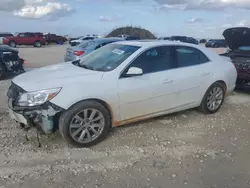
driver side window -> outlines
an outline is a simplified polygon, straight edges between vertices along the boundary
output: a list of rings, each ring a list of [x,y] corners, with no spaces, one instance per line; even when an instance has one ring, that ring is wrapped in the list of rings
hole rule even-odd
[[[159,47],[155,47],[148,50],[147,50],[140,55],[126,68],[125,72],[127,72],[129,68],[134,67],[141,68],[143,72],[143,74],[153,73],[163,71],[170,69],[175,68],[174,53],[173,54],[174,50],[173,47],[169,46],[163,46]]]

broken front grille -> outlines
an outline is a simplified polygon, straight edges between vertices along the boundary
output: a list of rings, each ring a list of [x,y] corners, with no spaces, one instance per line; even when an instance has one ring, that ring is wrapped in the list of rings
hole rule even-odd
[[[3,53],[2,57],[5,62],[14,61],[18,61],[19,59],[18,52],[3,52]]]

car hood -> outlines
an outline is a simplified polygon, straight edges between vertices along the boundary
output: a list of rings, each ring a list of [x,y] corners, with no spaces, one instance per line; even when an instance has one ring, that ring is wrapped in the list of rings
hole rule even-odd
[[[232,50],[238,49],[241,46],[250,46],[250,28],[244,27],[234,27],[236,28],[232,28],[226,29],[223,33],[223,35],[229,48]]]
[[[18,52],[18,50],[13,48],[6,45],[0,45],[0,51],[5,52]]]
[[[22,74],[14,78],[12,81],[14,83],[22,88],[27,91],[33,91],[47,89],[60,87],[64,87],[65,85],[81,83],[82,84],[85,82],[89,84],[95,82],[95,80],[101,80],[103,73],[103,72],[94,71],[85,69],[72,64],[72,62],[64,62],[66,63],[61,63],[54,65],[47,66],[33,70],[30,71]]]

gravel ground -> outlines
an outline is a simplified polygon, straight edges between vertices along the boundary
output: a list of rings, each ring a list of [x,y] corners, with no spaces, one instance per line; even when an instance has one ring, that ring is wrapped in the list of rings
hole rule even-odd
[[[79,188],[123,188],[127,187],[136,188],[164,188],[168,187],[179,188],[185,187],[190,188],[245,188],[250,187],[250,163],[248,159],[250,155],[249,150],[250,98],[248,94],[237,91],[227,98],[222,108],[216,115],[204,115],[194,110],[190,110],[165,116],[134,124],[113,129],[108,138],[101,143],[89,149],[76,149],[69,146],[64,142],[59,134],[41,137],[42,148],[38,148],[35,131],[31,131],[28,136],[29,142],[25,138],[25,133],[9,118],[5,108],[6,104],[5,93],[10,81],[0,81],[0,102],[2,107],[0,113],[0,188],[36,188],[66,188],[70,187]]]

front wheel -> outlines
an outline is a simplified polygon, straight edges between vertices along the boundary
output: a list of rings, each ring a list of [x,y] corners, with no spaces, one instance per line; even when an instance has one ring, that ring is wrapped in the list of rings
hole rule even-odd
[[[217,82],[212,85],[211,85],[204,96],[199,108],[200,111],[206,114],[212,114],[217,112],[221,107],[224,101],[225,95],[225,90],[222,83]]]
[[[16,46],[16,42],[14,41],[10,41],[9,44],[9,46],[15,48]]]
[[[61,134],[66,141],[70,144],[77,147],[89,147],[94,145],[102,141],[108,134],[111,127],[111,118],[107,109],[103,105],[98,102],[94,101],[84,101],[74,105],[69,109],[62,114],[59,121],[59,129]]]

